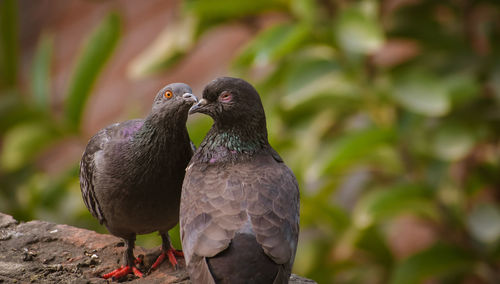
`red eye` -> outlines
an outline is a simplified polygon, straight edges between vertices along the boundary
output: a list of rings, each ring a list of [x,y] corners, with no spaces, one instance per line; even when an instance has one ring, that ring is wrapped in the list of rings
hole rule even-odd
[[[227,91],[225,91],[220,95],[219,100],[222,102],[227,102],[231,101],[232,97],[232,93]]]
[[[173,96],[173,93],[169,90],[167,90],[164,94],[165,97],[169,99]]]

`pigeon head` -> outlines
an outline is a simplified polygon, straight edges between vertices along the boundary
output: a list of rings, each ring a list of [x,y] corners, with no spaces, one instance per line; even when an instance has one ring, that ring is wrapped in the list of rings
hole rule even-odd
[[[196,154],[199,160],[211,162],[218,161],[222,162],[241,158],[246,155],[251,155],[268,147],[265,113],[258,92],[247,82],[238,78],[222,77],[214,80],[207,85],[203,92],[203,97],[198,103],[191,107],[189,114],[202,113],[213,117],[214,123],[204,140],[200,145],[200,151]]]
[[[195,103],[199,100],[192,93],[191,88],[187,85],[183,83],[172,83],[162,88],[157,94],[154,100],[152,109],[152,113],[161,114],[187,113],[188,109]]]
[[[258,93],[252,85],[242,79],[229,77],[220,77],[209,83],[205,88],[202,95],[203,97],[198,103],[191,107],[189,114],[202,113],[211,116],[214,120],[216,126],[221,129],[236,128],[252,128],[257,131],[265,131],[265,113]]]

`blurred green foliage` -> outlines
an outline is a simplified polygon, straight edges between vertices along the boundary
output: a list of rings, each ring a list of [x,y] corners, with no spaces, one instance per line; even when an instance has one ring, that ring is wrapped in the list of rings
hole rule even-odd
[[[440,283],[500,283],[500,3],[494,0],[462,1],[404,1],[262,0],[226,1],[183,1],[183,14],[176,23],[169,26],[154,45],[131,64],[130,75],[135,78],[174,66],[207,32],[220,25],[245,25],[258,32],[233,61],[232,74],[251,81],[261,94],[267,115],[270,141],[294,171],[301,186],[301,234],[294,272],[323,283],[421,283],[430,279]],[[36,169],[36,159],[47,146],[70,135],[78,135],[82,111],[97,75],[111,55],[120,35],[120,15],[112,14],[103,20],[88,37],[69,87],[63,117],[56,116],[48,106],[52,36],[43,34],[33,61],[31,88],[27,90],[16,85],[17,37],[15,1],[5,0],[1,6],[0,117],[1,152],[0,163],[0,210],[24,220],[43,218],[102,230],[83,208],[80,200],[76,165],[54,177]],[[188,124],[192,141],[200,142],[211,123],[207,118],[195,117]],[[400,225],[410,216],[432,236],[419,240],[417,228]],[[262,30],[254,28],[269,18],[278,18]],[[401,243],[414,249],[402,252]],[[171,39],[183,38],[174,44]]]
[[[60,173],[50,174],[41,170],[37,162],[46,150],[60,142],[79,135],[79,128],[85,102],[90,95],[93,84],[107,59],[111,57],[120,37],[120,15],[113,13],[109,14],[89,34],[78,58],[74,64],[74,73],[69,83],[64,105],[64,113],[57,112],[51,105],[51,62],[53,51],[53,35],[41,34],[32,63],[28,88],[19,85],[17,77],[18,53],[18,23],[17,0],[7,0],[0,3],[2,35],[0,45],[1,56],[0,67],[2,78],[0,85],[0,211],[14,215],[18,220],[28,220],[39,218],[68,223],[98,227],[92,219],[82,210],[74,210],[81,207],[78,179],[78,163]]]

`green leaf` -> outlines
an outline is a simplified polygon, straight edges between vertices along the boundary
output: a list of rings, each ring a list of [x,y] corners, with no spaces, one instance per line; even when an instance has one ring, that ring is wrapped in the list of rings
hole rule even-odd
[[[128,69],[128,75],[133,79],[142,78],[155,72],[170,67],[177,62],[190,50],[194,43],[195,37],[195,30],[197,19],[191,15],[186,15],[169,24],[158,36],[152,44],[151,44],[132,61]]]
[[[468,104],[476,98],[480,90],[480,85],[477,79],[474,74],[470,74],[466,72],[462,72],[464,73],[459,73],[448,76],[444,79],[446,87],[449,91],[451,101],[454,106],[458,106]]]
[[[283,97],[283,104],[284,108],[290,110],[308,102],[309,101],[323,97],[333,97],[358,98],[358,89],[353,80],[341,72],[339,65],[334,60],[316,59],[311,60],[304,60],[293,65],[287,75],[286,82],[286,96]]]
[[[0,163],[3,170],[10,171],[18,170],[30,162],[39,154],[41,150],[45,148],[48,144],[58,137],[58,132],[51,126],[45,123],[37,121],[33,121],[18,125],[7,132],[5,136],[0,158]]]
[[[78,130],[85,105],[93,86],[96,81],[106,62],[111,56],[116,46],[120,36],[120,31],[121,19],[118,14],[111,13],[104,19],[88,38],[84,47],[75,65],[73,76],[71,78],[67,93],[67,97],[65,103],[65,114],[68,125],[72,130]]]
[[[191,0],[189,1],[185,1],[184,8],[188,11],[196,15],[200,19],[203,24],[201,27],[203,29],[216,23],[221,21],[234,19],[256,14],[264,11],[276,9],[284,7],[284,1],[272,0],[243,0],[239,1],[227,0]]]
[[[178,223],[174,228],[170,229],[169,232],[168,231],[171,241],[171,242],[174,248],[179,249],[179,250],[182,249],[182,245],[180,237],[180,227]]]
[[[433,193],[429,188],[417,185],[409,185],[405,184],[396,186],[383,190],[376,190],[365,194],[357,204],[353,216],[354,222],[358,228],[363,228],[368,227],[375,223],[385,219],[397,216],[404,213],[436,214],[432,201]]]
[[[39,183],[38,186],[43,193],[43,194],[37,202],[43,205],[43,207],[50,208],[55,208],[62,202],[65,197],[69,188],[75,179],[79,181],[79,163],[74,163],[56,176],[52,176],[48,175],[45,177],[48,179],[45,185],[43,187],[43,183]]]
[[[473,131],[464,127],[458,123],[453,125],[445,125],[439,128],[432,140],[432,149],[435,155],[441,159],[447,161],[456,161],[465,157],[471,150],[475,144],[476,139]]]
[[[17,75],[18,53],[19,48],[18,43],[18,15],[17,0],[4,0],[0,2],[0,86],[4,85],[11,87],[15,85],[17,80]]]
[[[498,64],[498,60],[495,65],[496,66],[489,76],[488,81],[488,85],[491,86],[491,89],[497,101],[500,101],[500,64]]]
[[[348,214],[345,210],[338,206],[330,203],[323,199],[315,197],[311,198],[302,195],[301,200],[301,222],[304,224],[311,224],[315,226],[326,223],[330,224],[332,229],[338,232],[344,231],[348,226],[350,222]]]
[[[293,273],[301,275],[305,275],[309,274],[316,268],[315,264],[318,260],[325,252],[320,246],[316,240],[311,240],[306,242],[299,242],[296,253],[295,260],[293,268]]]
[[[195,116],[192,116],[188,121],[187,126],[191,140],[196,146],[197,147],[199,146],[212,125],[213,121],[209,116],[205,115],[199,115]]]
[[[340,169],[344,169],[352,163],[364,158],[381,146],[390,142],[394,137],[394,131],[391,129],[370,128],[345,134],[332,145],[332,153],[325,155],[327,160],[324,164],[323,169],[321,172],[325,174],[339,171]]]
[[[295,64],[291,69],[289,73],[286,81],[287,93],[298,92],[303,93],[303,89],[311,85],[315,84],[314,80],[319,77],[331,75],[331,73],[339,70],[339,67],[337,63],[331,60],[319,59],[314,59],[309,61],[309,60]]]
[[[234,66],[237,68],[243,68],[255,65],[260,66],[269,64],[269,63],[277,61],[290,53],[306,42],[309,34],[309,29],[306,25],[294,24],[279,24],[265,30],[256,36],[247,46],[235,61]]]
[[[37,107],[44,110],[48,110],[49,106],[50,94],[50,71],[53,47],[53,37],[43,34],[40,38],[37,49],[35,54],[32,67],[31,86],[31,90],[35,103]]]
[[[463,250],[462,248],[449,245],[437,244],[423,251],[416,253],[397,265],[390,282],[392,284],[417,284],[422,282],[431,277],[437,277],[444,276],[473,269],[473,259],[471,255]]]
[[[384,37],[380,23],[375,16],[369,13],[370,12],[377,8],[375,2],[371,1],[365,1],[369,6],[365,8],[361,5],[357,6],[352,6],[341,12],[337,21],[336,21],[334,30],[337,41],[342,49],[348,53],[357,54],[369,54],[381,47],[384,41]]]
[[[433,117],[436,116],[442,116],[448,113],[451,109],[450,94],[446,84],[435,75],[423,70],[414,70],[409,73],[396,77],[395,88],[392,96],[404,107],[409,110],[420,114]]]
[[[362,249],[371,254],[372,258],[375,258],[376,263],[386,266],[388,269],[393,263],[393,257],[391,252],[381,231],[377,226],[370,226],[360,232],[359,238],[356,245],[358,248]]]
[[[26,116],[27,110],[25,106],[19,93],[10,91],[12,92],[4,92],[0,98],[0,134],[3,134],[3,132],[11,127],[15,124],[19,122],[22,118]]]
[[[492,204],[484,203],[486,204],[480,204],[474,208],[467,218],[467,223],[469,230],[474,238],[478,240],[483,243],[490,245],[500,240],[500,209]]]
[[[297,16],[297,17],[305,22],[309,23],[313,23],[317,20],[319,12],[318,9],[318,5],[317,1],[313,0],[292,0],[290,3],[290,7],[293,14]]]
[[[26,104],[17,89],[9,89],[0,96],[0,135],[2,135],[11,128],[16,126],[27,121],[37,121],[41,120],[46,119],[46,113],[41,112],[31,106]]]
[[[137,237],[136,244],[145,247],[156,247],[160,245],[161,245],[161,239],[158,235],[157,233],[149,233],[151,234],[142,235],[138,235]],[[175,248],[181,250],[182,246],[180,238],[180,228],[178,223],[176,226],[172,228],[168,231],[168,235],[170,236],[171,245]]]

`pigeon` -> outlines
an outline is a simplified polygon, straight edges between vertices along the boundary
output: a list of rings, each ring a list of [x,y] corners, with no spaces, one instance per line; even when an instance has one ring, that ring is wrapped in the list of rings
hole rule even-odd
[[[213,117],[214,123],[192,158],[187,168],[182,190],[180,210],[180,225],[182,245],[188,272],[193,283],[288,283],[295,256],[299,231],[299,188],[295,176],[268,142],[265,114],[259,95],[252,85],[242,79],[227,77],[221,77],[209,83],[203,91],[203,98],[189,110],[189,114],[202,113]]]
[[[194,151],[186,127],[189,108],[198,101],[187,84],[175,83],[166,86],[157,93],[150,114],[144,119],[136,119],[114,124],[103,129],[90,139],[80,162],[80,185],[84,203],[93,216],[114,235],[122,238],[125,242],[124,265],[121,267],[101,277],[119,279],[131,272],[140,278],[144,275],[135,266],[141,259],[134,259],[133,251],[136,235],[158,231],[162,239],[162,252],[151,268],[155,268],[167,257],[174,267],[177,268],[177,262],[174,255],[182,256],[182,252],[174,250],[170,242],[168,231],[178,223],[181,191],[185,170]]]

